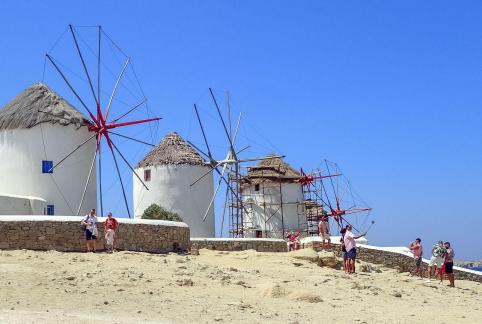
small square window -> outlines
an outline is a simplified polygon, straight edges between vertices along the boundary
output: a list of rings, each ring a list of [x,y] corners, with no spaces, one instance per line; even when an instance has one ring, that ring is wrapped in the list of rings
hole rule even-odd
[[[53,173],[53,161],[47,160],[43,160],[42,163],[42,173]]]
[[[47,205],[46,211],[45,214],[48,215],[54,215],[54,205]]]
[[[260,189],[260,184],[255,184],[255,191],[259,191]]]
[[[144,181],[150,181],[151,179],[151,171],[150,169],[146,169],[145,171],[144,169]]]

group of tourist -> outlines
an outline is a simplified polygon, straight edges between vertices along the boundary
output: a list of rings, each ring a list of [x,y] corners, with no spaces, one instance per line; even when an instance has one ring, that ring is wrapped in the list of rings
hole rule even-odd
[[[431,252],[431,256],[426,273],[427,277],[427,282],[430,282],[430,279],[439,277],[441,283],[443,282],[444,274],[446,275],[449,281],[449,287],[455,287],[453,270],[455,253],[449,242],[438,241],[433,247]],[[412,252],[414,257],[415,265],[414,275],[418,276],[423,279],[424,273],[422,266],[423,249],[420,238],[418,238],[410,244],[409,248]]]
[[[343,267],[346,273],[355,273],[355,262],[357,254],[356,244],[355,240],[360,238],[366,235],[366,233],[359,235],[355,236],[352,231],[353,229],[352,225],[349,224],[342,228],[340,232],[341,236],[340,240],[342,259],[343,257]],[[322,247],[331,247],[331,242],[330,231],[328,215],[323,214],[318,224],[319,235],[322,240]]]
[[[85,233],[87,252],[91,252],[96,253],[96,247],[98,235],[96,210],[92,209],[89,214],[82,219],[81,224]],[[111,212],[109,212],[107,218],[104,223],[104,230],[106,246],[106,251],[110,253],[114,252],[114,246],[115,234],[117,230],[119,225],[117,220],[113,216]]]
[[[345,272],[350,274],[355,273],[355,262],[357,254],[357,248],[355,240],[360,238],[366,235],[366,233],[359,235],[355,236],[352,231],[353,229],[352,225],[350,223],[340,230],[341,237],[340,240],[343,262],[343,265]]]
[[[455,253],[449,242],[440,241],[432,247],[431,256],[426,273],[427,281],[438,276],[442,283],[445,274],[448,279],[450,287],[455,287],[453,270]],[[343,266],[346,273],[355,273],[355,262],[357,254],[356,244],[356,240],[366,235],[366,233],[355,236],[352,231],[353,227],[349,224],[342,228],[340,232],[341,236],[340,241],[341,249],[341,253],[343,260]],[[420,237],[418,238],[408,246],[413,253],[415,265],[414,275],[424,279],[424,271],[422,267],[423,250]],[[328,217],[323,215],[318,223],[319,235],[322,240],[322,246],[331,245],[329,229]]]

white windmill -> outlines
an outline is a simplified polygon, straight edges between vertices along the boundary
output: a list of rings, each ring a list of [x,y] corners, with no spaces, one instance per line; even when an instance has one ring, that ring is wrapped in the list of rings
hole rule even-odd
[[[213,155],[207,137],[197,106],[193,105],[206,148],[206,152],[189,141],[187,142],[190,144],[208,160],[206,164],[210,169],[203,174],[195,181],[190,186],[194,186],[207,176],[215,172],[219,178],[209,204],[203,216],[205,222],[223,183],[226,187],[225,200],[221,222],[221,232],[224,226],[225,212],[228,208],[230,212],[230,235],[233,237],[245,237],[245,229],[250,226],[246,222],[249,218],[244,216],[248,211],[243,202],[241,186],[242,175],[241,172],[241,165],[245,163],[280,158],[284,157],[275,155],[259,158],[260,157],[239,159],[239,154],[249,148],[248,146],[236,151],[235,146],[241,120],[241,114],[239,114],[236,125],[233,132],[229,123],[229,131],[218,103],[212,89],[208,88],[229,145],[228,151],[225,158],[221,160],[216,160]],[[230,116],[230,108],[228,103],[228,113]]]
[[[210,170],[205,161],[179,134],[172,132],[166,135],[138,164],[135,171],[139,174],[144,176],[143,180],[149,186],[149,190],[145,189],[140,182],[134,180],[134,214],[136,218],[140,218],[145,210],[152,204],[156,204],[169,211],[177,213],[190,228],[191,237],[214,237],[214,207],[208,204],[213,194],[213,178],[212,174],[201,179],[196,186],[191,186],[192,182],[200,177]]]
[[[69,26],[46,55],[45,64],[56,75],[52,80],[56,87],[63,88],[59,93],[72,99],[70,104],[43,84],[35,85],[27,90],[0,112],[0,129],[5,135],[4,146],[15,141],[15,147],[8,152],[20,160],[14,165],[0,166],[4,170],[12,169],[11,176],[23,182],[15,189],[10,191],[17,195],[38,197],[44,200],[48,214],[78,215],[96,207],[97,181],[99,189],[100,215],[103,215],[103,194],[119,182],[127,214],[131,216],[122,173],[128,169],[133,171],[138,181],[147,186],[133,168],[126,152],[122,153],[122,145],[127,142],[153,145],[134,137],[146,127],[134,127],[161,120],[152,116],[147,107],[147,101],[132,65],[132,61],[106,33],[101,26]],[[102,166],[109,157],[116,169],[117,177],[108,189],[102,186],[107,174],[102,174]],[[74,102],[81,108],[75,109]],[[32,140],[25,145],[21,142]],[[23,122],[14,122],[20,118]],[[37,208],[32,213],[39,213]]]

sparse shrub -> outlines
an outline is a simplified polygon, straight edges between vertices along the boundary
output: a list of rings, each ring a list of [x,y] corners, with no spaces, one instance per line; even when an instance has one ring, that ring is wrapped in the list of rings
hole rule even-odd
[[[181,217],[176,213],[167,210],[160,206],[156,204],[153,204],[146,208],[141,218],[144,219],[167,220],[168,221],[182,221]]]

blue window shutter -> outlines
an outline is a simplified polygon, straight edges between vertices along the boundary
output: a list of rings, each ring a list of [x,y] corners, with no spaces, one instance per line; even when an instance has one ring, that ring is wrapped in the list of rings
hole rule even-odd
[[[42,163],[42,173],[53,173],[53,170],[51,170],[53,167],[53,161],[47,160],[43,160]]]
[[[54,215],[54,205],[47,205],[47,215]]]

